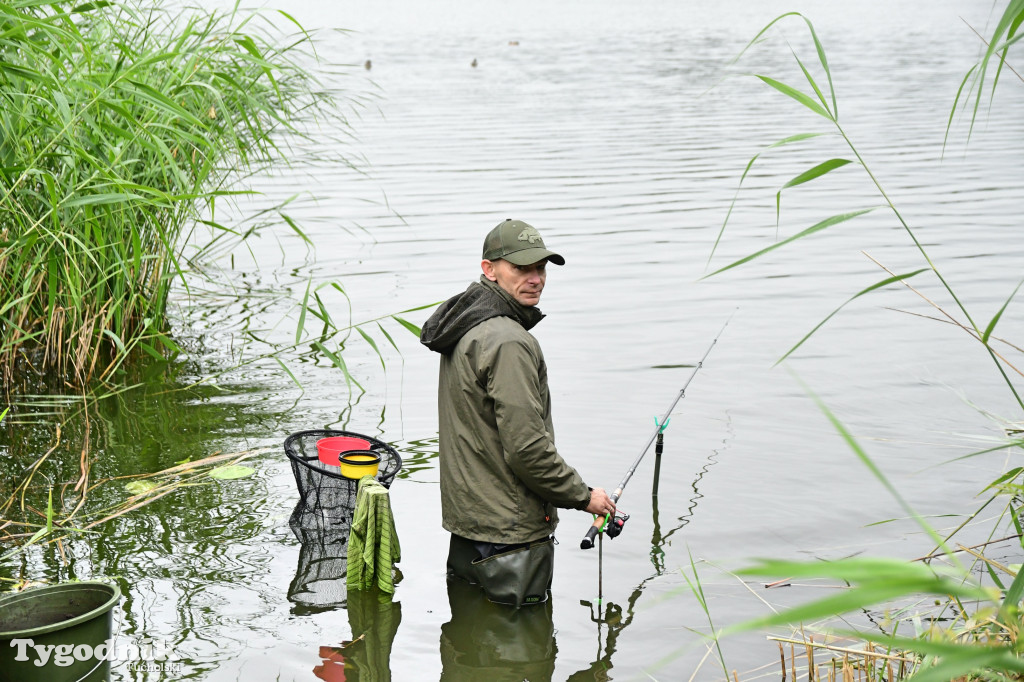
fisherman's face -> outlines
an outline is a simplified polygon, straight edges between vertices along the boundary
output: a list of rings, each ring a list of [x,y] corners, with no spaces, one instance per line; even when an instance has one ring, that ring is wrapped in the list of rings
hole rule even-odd
[[[532,264],[523,266],[515,265],[503,259],[493,260],[483,260],[481,265],[485,276],[496,283],[522,305],[528,307],[536,306],[539,302],[546,279],[546,259]]]

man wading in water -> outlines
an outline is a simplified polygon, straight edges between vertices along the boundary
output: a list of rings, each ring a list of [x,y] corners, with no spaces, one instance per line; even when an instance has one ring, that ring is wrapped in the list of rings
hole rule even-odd
[[[547,262],[564,265],[563,257],[546,249],[539,232],[525,222],[508,219],[494,228],[484,240],[481,279],[441,305],[422,327],[421,343],[441,354],[438,397],[440,468],[443,527],[451,533],[447,573],[480,585],[490,601],[518,606],[547,601],[553,573],[553,533],[557,524],[556,506],[603,515],[614,511],[614,504],[602,488],[589,489],[575,469],[566,463],[555,448],[546,367],[540,345],[528,331],[545,316],[536,308],[545,283]]]

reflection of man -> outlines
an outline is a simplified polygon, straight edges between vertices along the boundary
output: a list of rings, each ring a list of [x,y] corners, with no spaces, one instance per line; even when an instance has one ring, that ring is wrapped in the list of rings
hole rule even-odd
[[[528,332],[544,315],[536,308],[546,281],[546,263],[565,264],[561,256],[546,249],[539,232],[525,222],[509,219],[496,226],[484,240],[481,280],[443,304],[424,325],[420,341],[441,355],[439,385],[439,441],[443,527],[452,533],[447,573],[481,584],[490,600],[517,605],[546,601],[551,582],[553,555],[552,535],[557,524],[556,507],[578,509],[601,515],[614,511],[614,504],[603,489],[589,489],[574,468],[568,465],[555,449],[546,366],[538,341]]]
[[[528,680],[532,682],[550,682],[554,671],[557,651],[552,615],[552,600],[532,609],[509,609],[487,601],[479,590],[460,580],[450,580],[447,585],[452,619],[441,626],[440,651],[442,665],[441,682],[478,682],[485,679],[494,682]]]

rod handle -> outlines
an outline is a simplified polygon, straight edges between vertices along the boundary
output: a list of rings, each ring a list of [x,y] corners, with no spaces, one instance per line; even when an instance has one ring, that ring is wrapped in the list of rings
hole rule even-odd
[[[580,545],[581,549],[588,549],[593,548],[594,544],[595,538],[603,525],[605,521],[605,517],[601,516],[596,519],[591,527],[589,527]]]

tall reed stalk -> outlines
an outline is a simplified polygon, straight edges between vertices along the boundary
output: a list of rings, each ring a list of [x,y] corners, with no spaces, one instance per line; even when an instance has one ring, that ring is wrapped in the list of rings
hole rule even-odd
[[[987,679],[1024,680],[1023,636],[1024,570],[997,562],[970,548],[951,548],[950,540],[967,522],[943,538],[902,499],[901,495],[852,435],[820,400],[818,405],[857,457],[887,489],[937,546],[936,550],[919,562],[858,558],[824,562],[763,561],[738,573],[745,576],[829,578],[846,587],[831,596],[737,626],[733,631],[797,623],[830,622],[847,613],[921,594],[940,598],[938,619],[926,607],[914,614],[920,621],[933,623],[914,637],[896,636],[897,619],[876,631],[853,631],[845,634],[877,644],[908,662],[897,674],[920,682]],[[900,283],[930,303],[942,318],[970,336],[992,360],[996,371],[1023,411],[1024,402],[1016,384],[1024,374],[1019,362],[1010,359],[1007,348],[1020,350],[1019,346],[998,340],[993,332],[1024,283],[1016,284],[997,313],[986,324],[971,313],[930,254],[914,227],[908,223],[842,126],[826,52],[810,21],[798,13],[787,13],[770,22],[747,47],[759,41],[768,30],[787,17],[797,17],[805,23],[815,46],[817,64],[793,55],[807,83],[803,90],[765,75],[756,75],[762,82],[824,119],[848,149],[851,157],[825,159],[784,182],[776,195],[776,222],[783,192],[845,167],[860,167],[898,222],[922,267],[899,275],[883,267],[888,276],[850,297],[794,345],[781,359],[788,357],[850,301],[888,286]],[[986,44],[982,59],[963,77],[949,119],[950,127],[958,110],[969,111],[972,131],[982,100],[993,94],[1004,68],[1009,49],[1024,36],[1024,0],[1009,0]],[[991,538],[1006,526],[1024,551],[1021,516],[1024,487],[1024,467],[1015,467],[996,478],[985,490],[992,495],[971,518],[1000,496],[1007,500],[1003,514],[996,520]],[[774,244],[716,270],[712,275],[744,264],[779,248],[874,210],[869,208],[839,213]],[[947,312],[908,282],[921,274],[930,274],[956,307]],[[957,556],[972,555],[978,568],[988,575],[995,587],[984,588]],[[1021,436],[1008,428],[1005,441],[983,452],[1024,449]],[[769,148],[788,146],[829,133],[800,132],[773,143]],[[870,679],[895,679],[888,665],[876,669]],[[760,155],[752,158],[741,176],[741,184]],[[731,207],[714,246],[721,240],[731,213]],[[808,675],[815,668],[808,646]]]
[[[942,316],[981,344],[1023,412],[1024,400],[1018,391],[1013,376],[1024,377],[1024,370],[1008,360],[994,342],[998,340],[993,334],[1005,311],[1024,284],[1024,280],[1017,284],[1003,305],[985,326],[981,327],[931,256],[917,230],[909,224],[841,124],[836,94],[826,53],[809,19],[794,11],[775,18],[751,40],[740,56],[756,43],[775,25],[788,17],[798,17],[806,23],[815,47],[819,71],[826,77],[826,88],[794,51],[794,57],[810,88],[810,93],[765,75],[755,75],[761,81],[827,121],[833,130],[826,132],[803,132],[789,136],[770,145],[769,149],[795,144],[827,134],[838,135],[853,158],[833,158],[821,161],[785,182],[776,194],[776,225],[779,220],[782,193],[789,189],[815,180],[849,165],[860,166],[888,209],[896,219],[921,260],[923,267],[907,273],[896,274],[882,266],[889,276],[853,295],[818,324],[777,361],[785,360],[846,305],[859,297],[897,283],[909,286],[907,281],[923,273],[930,272],[955,304],[962,320],[944,310],[922,295]],[[969,106],[973,91],[974,101],[971,117],[971,129],[987,85],[994,92],[1007,50],[1024,35],[1016,33],[1024,17],[1024,0],[1011,0],[987,45],[988,49],[980,63],[970,69],[961,84],[950,117],[950,126],[959,105]],[[742,265],[787,245],[816,234],[875,210],[877,206],[838,213],[791,236],[715,270],[709,277]],[[985,79],[990,60],[998,56],[1000,65],[990,87]],[[725,231],[733,207],[731,205],[709,256],[709,264]],[[761,154],[757,153],[748,163],[740,179],[740,187]],[[975,79],[967,93],[963,90],[973,75]]]
[[[178,349],[167,333],[165,311],[169,288],[191,268],[182,249],[197,226],[235,239],[240,236],[210,218],[215,201],[242,192],[232,183],[283,158],[282,133],[299,134],[296,124],[312,114],[331,115],[333,101],[301,65],[311,49],[310,37],[302,29],[283,46],[260,15],[198,10],[183,13],[128,3],[14,0],[0,5],[0,370],[5,386],[20,367],[31,367],[75,384],[108,379],[129,354],[140,351],[158,358]],[[282,24],[295,21],[282,12]]]

